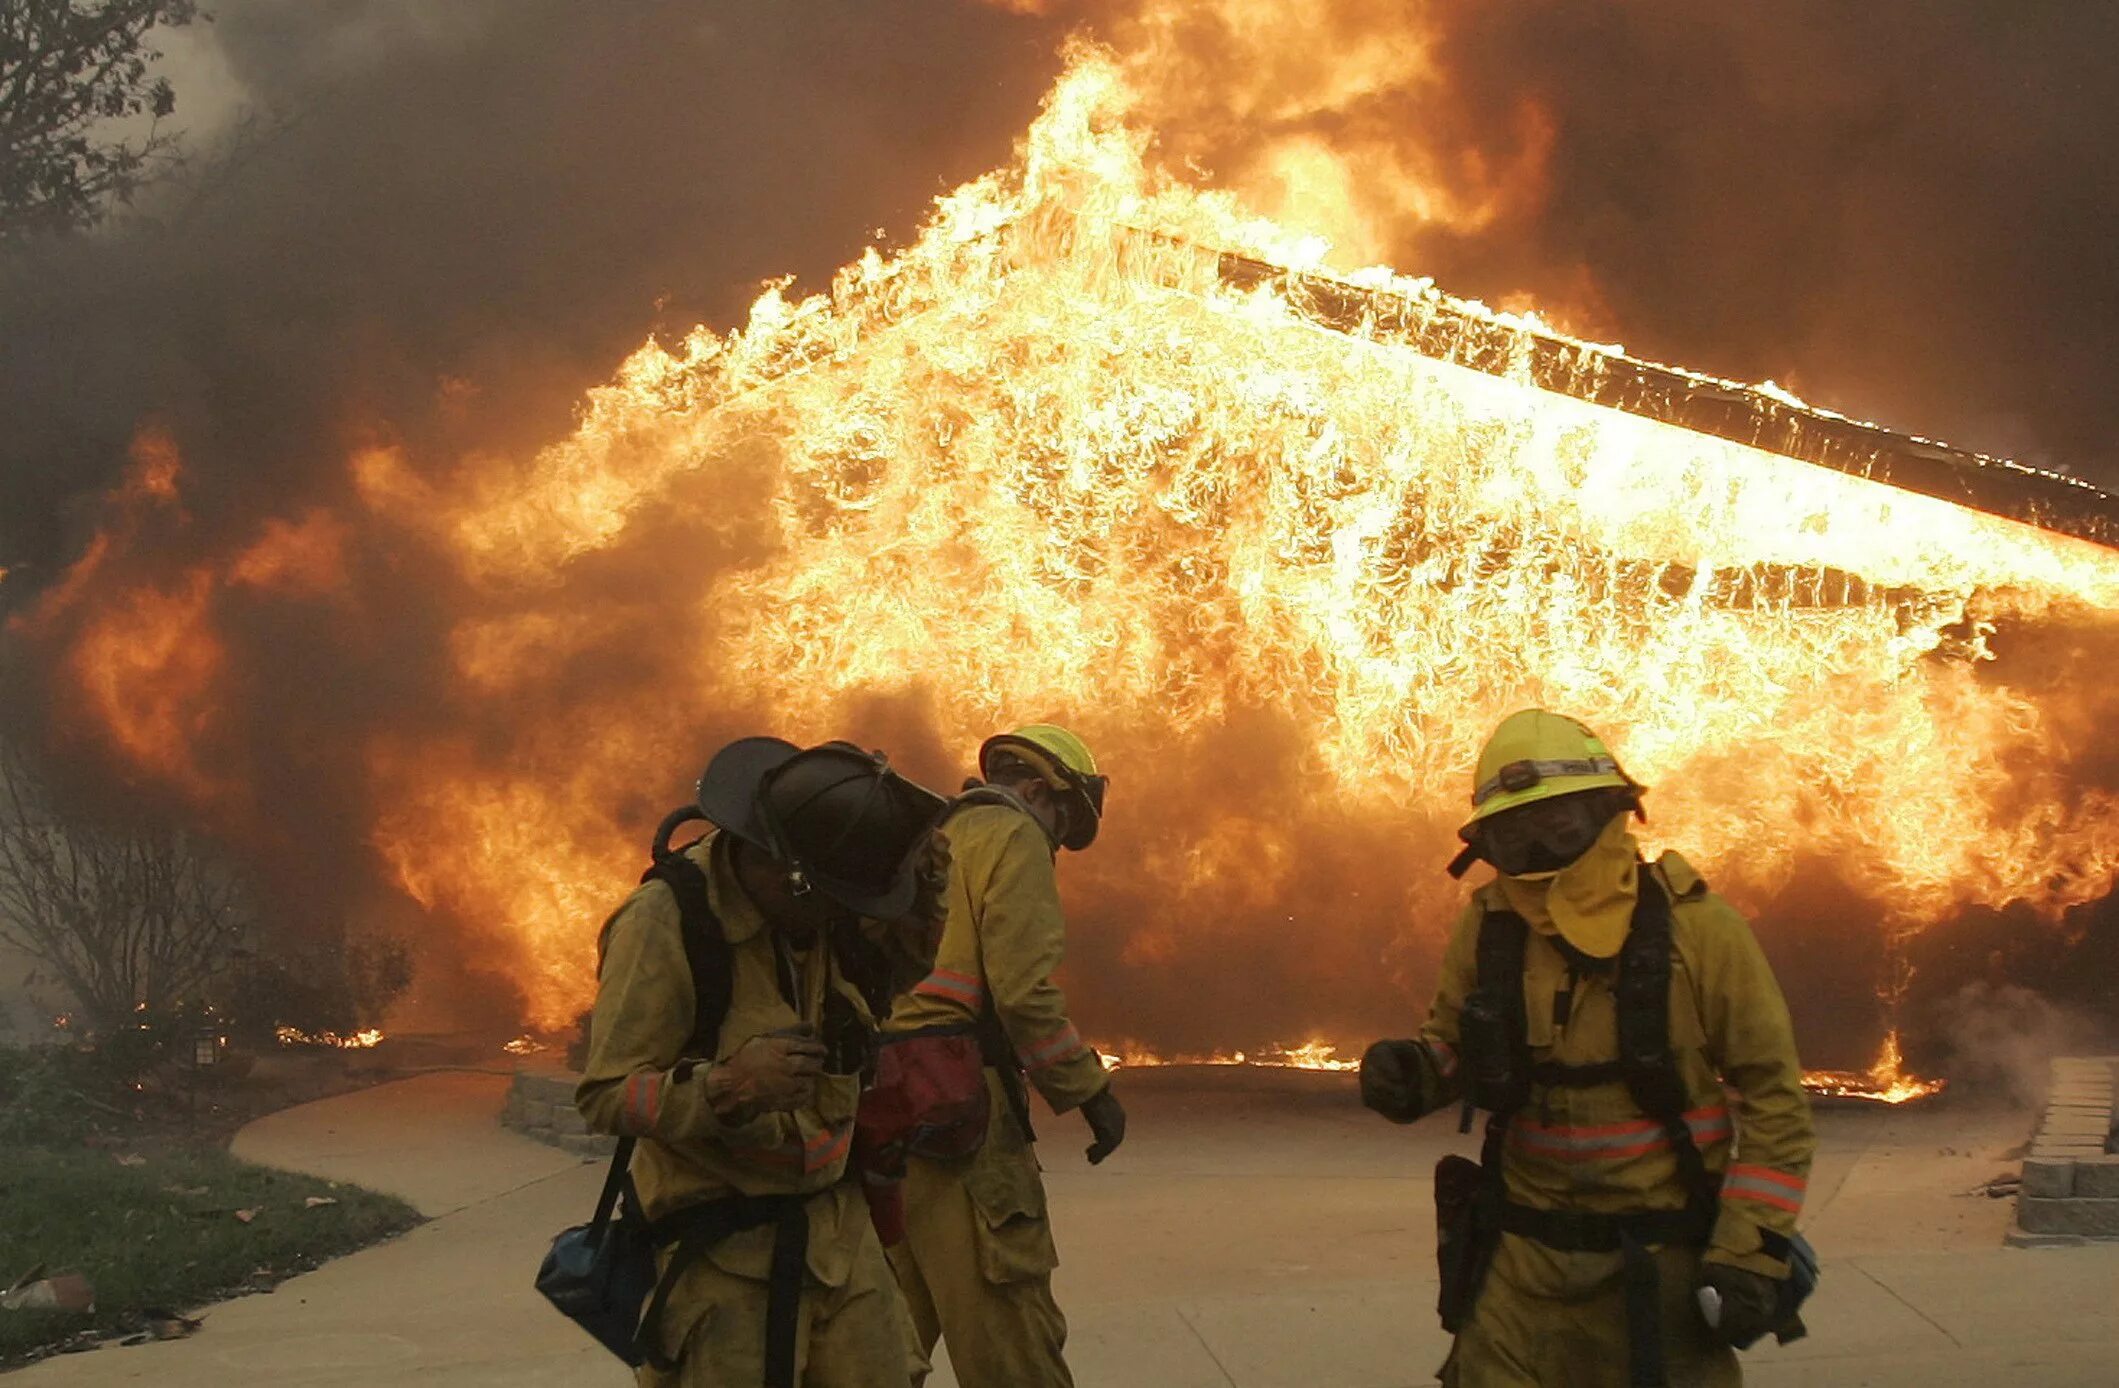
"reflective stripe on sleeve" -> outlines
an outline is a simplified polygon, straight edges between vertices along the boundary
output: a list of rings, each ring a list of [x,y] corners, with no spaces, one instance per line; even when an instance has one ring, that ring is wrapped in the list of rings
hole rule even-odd
[[[983,1005],[985,994],[984,986],[978,976],[937,968],[912,989],[915,995],[934,997],[958,1003],[976,1011]]]
[[[628,1076],[624,1084],[623,1103],[618,1123],[621,1135],[637,1137],[652,1135],[659,1117],[662,1101],[665,1076],[661,1071],[639,1071]]]
[[[1018,1056],[1026,1069],[1034,1071],[1049,1068],[1076,1058],[1085,1053],[1087,1049],[1073,1024],[1069,1023],[1058,1032],[1028,1047],[1018,1049]]]
[[[854,1126],[849,1123],[836,1129],[828,1128],[820,1129],[804,1143],[802,1155],[802,1168],[805,1174],[813,1174],[829,1167],[845,1158],[849,1150]]]
[[[1799,1213],[1807,1187],[1806,1180],[1785,1172],[1762,1166],[1736,1164],[1731,1166],[1725,1175],[1721,1193],[1724,1199],[1745,1199],[1788,1213]]]

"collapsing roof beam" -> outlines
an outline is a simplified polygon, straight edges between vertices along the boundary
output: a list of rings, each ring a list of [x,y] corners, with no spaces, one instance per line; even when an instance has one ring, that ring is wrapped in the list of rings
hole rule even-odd
[[[1398,342],[1431,358],[1492,375],[1528,380],[1539,388],[1947,501],[2113,548],[2119,548],[2119,498],[2073,477],[1955,448],[1834,414],[1761,389],[1660,365],[1537,329],[1439,293],[1370,288],[1232,253],[1217,254],[1219,281],[1237,290],[1271,289],[1302,316],[1321,327],[1367,340]]]

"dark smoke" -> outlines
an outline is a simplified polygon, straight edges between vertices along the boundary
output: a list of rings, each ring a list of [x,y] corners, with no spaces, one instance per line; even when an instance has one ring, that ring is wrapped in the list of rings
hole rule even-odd
[[[1467,294],[1548,293],[1565,301],[1579,268],[1598,286],[1604,309],[1590,325],[1646,355],[1746,380],[1774,378],[1822,403],[1962,445],[2074,469],[2105,486],[2119,485],[2119,400],[2110,371],[2119,354],[2119,263],[2107,250],[2119,216],[2119,114],[2108,59],[2119,47],[2119,12],[2102,5],[1945,0],[1919,5],[1846,5],[1817,0],[1771,5],[1511,3],[1458,5],[1439,63],[1462,95],[1460,138],[1475,148],[1510,128],[1506,117],[1525,96],[1544,107],[1555,131],[1550,196],[1529,215],[1430,253],[1422,270]]]
[[[933,196],[1004,160],[1057,65],[1050,40],[1003,15],[955,2],[584,6],[564,0],[353,0],[301,5],[225,0],[211,30],[259,119],[227,161],[199,147],[193,174],[120,229],[0,269],[0,561],[48,575],[73,555],[80,533],[54,524],[67,503],[108,485],[142,419],[160,418],[179,436],[194,474],[192,505],[208,529],[285,506],[341,472],[348,427],[374,419],[439,452],[529,446],[563,431],[578,395],[650,332],[732,321],[766,278],[793,273],[813,284],[859,251],[877,227],[907,233]]]

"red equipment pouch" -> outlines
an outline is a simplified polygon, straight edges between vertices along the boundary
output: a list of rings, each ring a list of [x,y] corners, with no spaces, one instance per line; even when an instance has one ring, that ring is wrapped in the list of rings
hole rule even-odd
[[[985,1140],[989,1118],[989,1097],[979,1043],[971,1025],[881,1036],[874,1082],[862,1095],[856,1121],[856,1149],[865,1156],[863,1170],[887,1176],[902,1176],[906,1154],[942,1159],[963,1158],[978,1150]]]

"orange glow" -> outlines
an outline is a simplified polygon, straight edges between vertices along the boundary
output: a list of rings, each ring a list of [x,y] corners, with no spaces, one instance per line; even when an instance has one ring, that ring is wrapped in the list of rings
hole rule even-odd
[[[212,798],[219,786],[197,763],[193,746],[213,714],[213,684],[226,652],[206,621],[211,582],[206,572],[194,570],[169,589],[135,588],[93,613],[71,649],[71,672],[77,689],[87,702],[84,711],[135,767],[201,797]]]
[[[1197,827],[1150,876],[1219,911],[1282,898],[1300,865],[1285,828],[1362,788],[1442,843],[1484,730],[1512,706],[1553,703],[1607,728],[1689,854],[1739,897],[1772,891],[1802,851],[1827,851],[1906,929],[1964,901],[2060,907],[2104,892],[2119,845],[2112,805],[2026,781],[2026,769],[2066,762],[2053,716],[2026,694],[1982,681],[1979,622],[2081,617],[2119,598],[2119,556],[1967,510],[1307,327],[1269,293],[1221,290],[1117,231],[1136,226],[1285,261],[1312,250],[1307,241],[1151,172],[1120,70],[1084,53],[1029,138],[1020,167],[952,193],[910,250],[849,266],[829,295],[795,302],[771,288],[740,332],[645,346],[587,403],[579,431],[519,469],[482,461],[422,523],[448,538],[468,579],[515,598],[505,619],[473,618],[457,634],[464,673],[498,691],[542,676],[519,652],[587,640],[567,570],[704,478],[739,503],[697,517],[708,537],[744,516],[761,526],[753,557],[677,603],[703,633],[694,687],[769,705],[779,727],[826,732],[862,697],[901,695],[928,709],[947,744],[966,748],[1013,710],[1052,710],[1083,725],[1117,766],[1167,763],[1238,707],[1263,703],[1307,731],[1307,801]],[[655,759],[651,719],[601,707],[566,732],[531,737],[499,777],[430,747],[386,757],[384,850],[419,898],[505,906],[538,1021],[555,1022],[586,995],[582,931],[638,851],[600,809],[620,794],[605,759]],[[1192,912],[1174,910],[1134,925],[1127,956],[1142,961],[1183,949]],[[1750,581],[1765,572],[1856,574],[1859,588],[1828,603]],[[491,837],[504,829],[546,846],[530,866]],[[1094,884],[1110,859],[1090,855],[1078,870]]]
[[[122,499],[172,504],[177,501],[182,467],[180,453],[172,436],[163,428],[152,426],[139,430],[133,439],[130,452],[133,467],[120,494]]]
[[[1535,703],[1598,725],[1651,794],[1655,822],[1727,895],[1754,908],[1823,859],[1866,904],[1842,928],[1907,935],[1964,906],[2025,902],[2048,914],[2108,892],[2119,855],[2119,804],[2068,773],[2094,746],[2087,691],[2012,664],[1998,632],[2114,629],[2119,553],[1433,359],[1384,332],[1325,332],[1274,290],[1223,285],[1204,246],[1294,267],[1331,262],[1320,224],[1362,239],[1410,214],[1464,229],[1537,184],[1539,122],[1526,114],[1522,160],[1502,169],[1380,172],[1344,145],[1319,145],[1290,92],[1341,105],[1420,76],[1433,58],[1418,35],[1356,41],[1338,65],[1275,48],[1262,1],[1220,0],[1230,41],[1271,68],[1230,109],[1285,126],[1223,191],[1204,191],[1150,161],[1155,111],[1180,97],[1185,10],[1146,12],[1126,59],[1079,47],[1012,165],[949,193],[904,251],[866,253],[813,297],[770,286],[737,331],[644,344],[582,402],[575,430],[527,459],[474,454],[446,468],[379,446],[351,459],[361,529],[434,561],[464,593],[439,656],[455,701],[417,730],[353,729],[376,813],[370,840],[393,881],[522,991],[526,1023],[556,1030],[591,994],[595,929],[639,870],[645,825],[694,775],[701,726],[827,737],[883,719],[963,758],[996,726],[1050,717],[1078,726],[1118,775],[1107,837],[1066,869],[1067,892],[1124,924],[1112,966],[1144,970],[1271,955],[1274,986],[1320,996],[1430,957],[1462,893],[1442,877],[1479,744],[1499,716]],[[342,580],[336,524],[312,514],[267,531],[233,566],[139,590],[111,607],[125,640],[84,635],[70,664],[122,752],[180,785],[220,647],[207,611],[213,586],[257,572],[314,595]],[[1278,1064],[1344,1069],[1343,1036],[1272,1051]],[[1371,270],[1348,278],[1419,304],[1441,301],[1429,283]],[[1355,909],[1391,932],[1382,943],[1344,924]],[[1145,53],[1175,64],[1144,88]]]
[[[227,573],[232,583],[306,597],[317,596],[344,588],[346,581],[343,552],[346,527],[330,513],[315,508],[296,521],[269,520],[255,543],[236,557]]]

